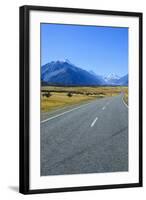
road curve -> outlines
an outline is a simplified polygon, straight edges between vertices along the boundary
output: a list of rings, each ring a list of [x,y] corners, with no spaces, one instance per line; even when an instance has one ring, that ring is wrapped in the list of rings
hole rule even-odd
[[[41,124],[41,176],[53,175],[68,174],[93,173],[114,172],[124,171],[128,171],[128,108],[124,105],[123,100],[123,94],[117,96],[93,101],[89,103],[71,108],[52,113],[47,119],[43,120]]]

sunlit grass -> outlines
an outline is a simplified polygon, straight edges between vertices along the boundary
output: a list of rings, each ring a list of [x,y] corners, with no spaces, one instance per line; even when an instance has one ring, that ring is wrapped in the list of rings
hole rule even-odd
[[[71,105],[78,104],[83,102],[95,100],[93,99],[98,98],[109,97],[119,95],[122,91],[128,95],[128,91],[127,87],[61,87],[47,86],[43,86],[41,89],[41,110],[42,112],[46,112],[54,110]],[[50,96],[48,97],[43,94],[49,92]],[[71,93],[71,95],[69,98],[68,94]]]
[[[79,95],[73,94],[73,96],[68,98],[67,93],[58,93],[52,92],[50,97],[49,98],[45,97],[41,97],[41,111],[44,112],[50,111],[53,110],[64,107],[70,105],[78,104],[78,103],[87,101],[95,99],[95,96]]]

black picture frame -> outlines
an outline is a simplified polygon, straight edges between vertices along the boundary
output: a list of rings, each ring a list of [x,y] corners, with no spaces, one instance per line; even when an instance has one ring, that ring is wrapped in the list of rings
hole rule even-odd
[[[55,7],[33,6],[27,6],[29,5],[20,7],[20,25],[19,23],[20,31],[20,119],[19,150],[20,159],[19,166],[20,171],[19,178],[20,176],[19,183],[19,189],[20,193],[25,194],[48,193],[56,192],[79,191],[87,190],[110,189],[119,188],[142,187],[142,17],[142,13],[134,12],[113,11],[101,10],[80,9],[72,8]],[[42,11],[47,12],[45,11],[52,12],[50,11],[73,13],[96,14],[122,16],[139,17],[139,182],[137,183],[122,184],[94,186],[69,187],[67,188],[43,189],[39,189],[31,190],[29,187],[29,179],[30,175],[29,168],[29,158],[30,160],[29,151],[30,151],[29,144],[29,139],[30,141],[29,134],[29,105],[30,107],[29,98],[29,81],[30,83],[29,76],[29,62],[30,58],[29,51],[29,44],[30,40],[29,35],[29,27],[30,11],[33,10]]]

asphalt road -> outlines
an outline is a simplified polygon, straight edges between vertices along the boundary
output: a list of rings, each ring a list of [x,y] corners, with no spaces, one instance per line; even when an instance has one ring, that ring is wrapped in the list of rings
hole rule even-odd
[[[96,100],[86,104],[58,111],[53,113],[41,122],[41,176],[50,175],[70,174],[91,173],[116,172],[123,171],[128,171],[128,107],[123,103],[123,99],[122,93],[121,95],[113,97]]]

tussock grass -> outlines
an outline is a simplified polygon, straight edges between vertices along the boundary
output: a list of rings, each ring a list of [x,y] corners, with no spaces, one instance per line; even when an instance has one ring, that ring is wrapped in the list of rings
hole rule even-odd
[[[118,95],[123,91],[125,93],[125,91],[128,91],[127,87],[65,87],[47,86],[43,86],[41,89],[41,112],[46,112],[54,110],[71,105],[78,104],[84,102],[93,100],[96,98],[100,98],[113,96]],[[44,95],[48,91],[51,95],[48,97]],[[72,94],[68,96],[69,93]],[[127,95],[128,93],[128,92],[126,93]]]
[[[81,102],[83,102],[95,99],[95,96],[91,96],[81,95],[75,94],[70,97],[66,94],[68,93],[61,93],[54,92],[50,93],[52,94],[49,98],[45,97],[41,97],[41,110],[42,112],[46,112],[58,109],[59,108],[60,108],[67,106],[77,104]]]

